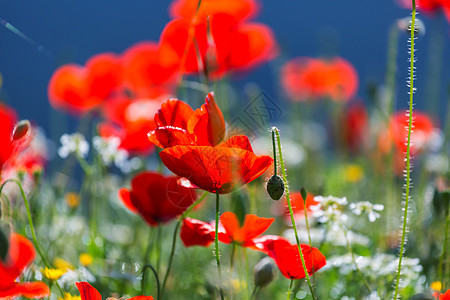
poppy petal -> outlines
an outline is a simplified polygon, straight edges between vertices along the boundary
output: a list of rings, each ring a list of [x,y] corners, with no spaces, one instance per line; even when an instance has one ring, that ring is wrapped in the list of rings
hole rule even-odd
[[[248,214],[245,218],[244,223],[241,230],[241,235],[242,235],[241,239],[244,243],[244,245],[247,243],[251,243],[251,240],[257,237],[266,231],[276,219],[272,218],[268,218],[260,217],[256,215],[252,214]]]
[[[93,286],[86,282],[76,282],[76,285],[80,293],[81,299],[84,300],[102,300],[101,294]]]
[[[136,297],[132,297],[127,300],[153,300],[155,299],[151,296],[134,296]]]
[[[240,149],[234,148],[199,146],[176,146],[164,149],[160,154],[161,159],[167,168],[176,174],[181,177],[185,177],[193,183],[203,189],[211,192],[228,193],[238,186],[252,181],[264,173],[264,172],[273,162],[272,158],[267,156],[256,156],[254,153]]]
[[[31,242],[23,236],[16,233],[12,233],[9,240],[9,244],[8,255],[5,263],[0,260],[0,278],[3,278],[0,282],[0,290],[5,289],[12,285],[17,277],[19,277],[26,267],[31,264],[35,257],[35,251],[33,246]]]
[[[223,139],[225,135],[225,123],[222,112],[216,103],[214,97],[214,95],[211,91],[207,96],[203,105],[199,109],[195,110],[193,116],[189,119],[187,128],[189,132],[195,134],[197,137],[197,145],[205,145],[214,146],[220,143]]]
[[[201,246],[208,247],[215,239],[215,231],[214,226],[210,224],[202,221],[190,218],[185,218],[183,221],[180,234],[181,239],[183,243],[186,247],[195,246]]]
[[[177,99],[169,99],[161,105],[161,107],[155,115],[154,120],[158,127],[169,126],[177,127],[183,129],[187,129],[188,120],[192,115],[194,111],[192,109],[189,105]]]
[[[165,148],[172,147],[176,145],[193,145],[195,142],[195,135],[191,134],[186,130],[184,129],[171,126],[162,126],[164,127],[159,127],[152,131],[148,132],[148,138],[152,143],[161,148]]]
[[[237,242],[241,242],[240,231],[240,226],[239,221],[237,217],[234,213],[230,212],[225,212],[221,215],[220,220],[220,222],[225,230],[225,234],[219,236],[220,241],[224,243],[232,243],[233,241]]]
[[[132,204],[129,190],[125,188],[121,188],[118,193],[119,194],[119,198],[121,199],[123,204],[131,211],[134,213],[137,213],[137,208]]]
[[[230,138],[225,142],[219,145],[219,147],[233,148],[237,148],[253,152],[253,150],[249,140],[247,136],[241,135],[237,135]]]
[[[0,298],[12,299],[21,296],[28,298],[42,298],[50,296],[50,290],[48,286],[42,282],[30,282],[28,283],[18,283],[14,284],[11,288],[4,290],[0,290]]]

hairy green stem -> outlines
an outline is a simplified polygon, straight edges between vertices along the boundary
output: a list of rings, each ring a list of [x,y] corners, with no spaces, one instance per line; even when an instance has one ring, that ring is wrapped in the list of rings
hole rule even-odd
[[[315,300],[316,298],[313,287],[312,287],[310,278],[305,262],[304,256],[301,247],[296,226],[292,207],[291,203],[286,171],[282,154],[280,137],[278,129],[279,128],[273,127],[272,130],[275,133],[278,145],[279,158],[284,182],[286,190],[286,198],[289,210],[295,236],[297,245],[298,246],[299,254],[302,264],[306,279],[308,285],[311,293],[312,298]]]
[[[409,103],[409,113],[408,134],[407,141],[406,164],[406,176],[405,197],[405,201],[403,221],[401,241],[398,267],[395,285],[394,299],[398,299],[399,290],[399,286],[401,271],[401,267],[404,250],[408,220],[408,208],[410,193],[410,158],[411,136],[412,129],[413,111],[414,80],[414,61],[415,49],[414,47],[415,29],[416,7],[415,0],[412,0],[412,10],[411,27],[410,29],[411,33],[411,37],[410,45],[411,43],[410,56],[410,88],[409,92],[410,96]]]
[[[167,270],[165,274],[163,282],[161,291],[161,295],[163,295],[168,277],[170,272],[176,247],[177,236],[181,223],[194,207],[204,200],[208,192],[205,191],[202,196],[198,199],[182,214],[175,227],[172,241],[172,245],[171,252],[169,258]]]
[[[223,291],[220,285],[221,283],[222,285],[222,276],[220,263],[219,242],[218,236],[219,226],[219,192],[216,192],[216,207],[215,228],[215,254],[217,265],[219,277],[219,287],[221,300],[224,300],[224,296]]]

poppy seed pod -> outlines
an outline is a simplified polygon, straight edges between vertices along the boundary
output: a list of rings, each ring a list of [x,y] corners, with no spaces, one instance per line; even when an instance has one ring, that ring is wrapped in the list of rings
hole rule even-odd
[[[255,286],[262,287],[268,284],[273,280],[274,276],[274,264],[271,258],[267,257],[265,257],[259,261],[255,266],[253,270],[254,274],[254,278]]]
[[[266,189],[269,195],[273,200],[277,200],[277,201],[281,198],[284,193],[285,188],[283,180],[280,176],[276,175],[272,175],[270,179],[268,180]]]

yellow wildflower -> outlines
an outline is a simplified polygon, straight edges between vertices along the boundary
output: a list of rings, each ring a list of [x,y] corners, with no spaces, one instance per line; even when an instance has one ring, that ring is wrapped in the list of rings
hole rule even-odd
[[[70,192],[65,195],[65,201],[67,205],[71,208],[74,208],[78,206],[80,202],[80,199],[77,193]]]
[[[73,270],[74,269],[73,265],[66,261],[66,260],[57,257],[57,258],[54,259],[54,265],[56,269],[59,269],[63,271]]]
[[[355,164],[350,164],[344,168],[344,173],[345,179],[349,182],[357,182],[361,180],[363,178],[364,174],[363,170],[359,165]]]
[[[65,271],[58,269],[48,268],[46,267],[41,269],[41,274],[42,272],[43,276],[50,280],[55,281],[53,280],[57,280],[67,271]]]
[[[440,281],[436,281],[432,283],[431,283],[430,287],[432,287],[430,288],[436,291],[441,291],[442,289],[442,283]]]
[[[58,300],[81,300],[81,297],[79,296],[74,296],[69,293],[64,293],[64,298],[58,297]]]
[[[79,255],[79,260],[82,265],[86,267],[87,266],[91,265],[93,261],[93,257],[89,254],[85,253],[83,253]]]

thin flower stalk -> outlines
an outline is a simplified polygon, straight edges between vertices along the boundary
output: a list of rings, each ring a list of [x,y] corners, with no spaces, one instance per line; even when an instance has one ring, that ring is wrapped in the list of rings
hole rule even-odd
[[[304,271],[307,283],[309,287],[311,294],[312,298],[315,300],[316,298],[313,287],[312,286],[310,277],[308,271],[306,267],[305,260],[301,248],[297,230],[295,222],[294,215],[290,199],[289,189],[287,179],[286,171],[282,154],[280,137],[278,129],[279,128],[273,127],[272,130],[275,134],[277,141],[279,156],[281,169],[286,190],[286,198],[294,231],[295,237],[299,252],[300,257]]]
[[[406,175],[405,198],[405,202],[404,211],[402,232],[398,267],[396,279],[395,284],[394,299],[398,299],[399,291],[399,286],[401,271],[401,267],[406,237],[406,233],[408,224],[408,209],[410,194],[410,175],[411,169],[410,158],[411,138],[413,115],[413,97],[415,89],[414,88],[414,76],[415,44],[414,45],[415,37],[416,6],[415,0],[412,0],[412,10],[411,25],[410,29],[411,33],[410,42],[410,71],[409,86],[410,88],[409,93],[410,97],[409,102],[409,114],[408,135],[407,139],[406,162]]]

